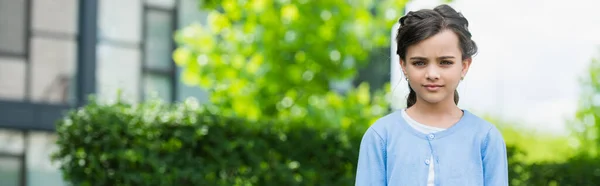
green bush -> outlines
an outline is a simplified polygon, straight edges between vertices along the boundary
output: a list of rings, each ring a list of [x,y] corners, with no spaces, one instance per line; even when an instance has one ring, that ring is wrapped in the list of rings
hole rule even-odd
[[[543,163],[536,163],[529,166],[529,174],[528,185],[550,185],[573,186],[597,186],[600,182],[600,160],[596,157],[581,154],[570,159],[566,162],[562,163],[549,162]]]
[[[503,121],[493,117],[487,116],[485,119],[493,123],[497,124],[502,133],[507,144],[507,146],[510,186],[529,186],[536,185],[552,186],[561,185],[594,186],[600,184],[600,159],[593,154],[588,152],[585,148],[577,147],[573,144],[569,144],[572,139],[568,136],[561,136],[553,135],[541,132],[536,133],[535,131],[519,127],[512,122]]]
[[[300,122],[282,124],[268,121],[251,123],[246,120],[220,116],[215,108],[199,105],[191,100],[183,104],[169,105],[153,102],[137,105],[132,105],[120,102],[108,105],[93,102],[82,108],[68,114],[57,126],[59,151],[53,154],[53,160],[60,162],[60,167],[66,180],[77,185],[288,185],[353,185],[358,149],[362,133],[368,125],[358,125],[351,129],[326,125],[306,125]]]
[[[599,158],[582,153],[569,158],[562,162],[548,161],[529,163],[522,161],[520,157],[528,155],[514,146],[508,146],[509,160],[509,169],[510,185],[515,186],[529,186],[533,185],[554,186],[596,186],[600,181],[600,160]]]

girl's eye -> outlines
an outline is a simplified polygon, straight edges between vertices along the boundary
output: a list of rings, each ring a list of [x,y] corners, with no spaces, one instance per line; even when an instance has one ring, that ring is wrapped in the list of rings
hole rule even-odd
[[[451,65],[454,63],[451,61],[442,61],[441,64],[444,65]]]
[[[425,65],[425,62],[421,61],[415,61],[417,62],[413,62],[413,65],[417,66],[421,66]]]

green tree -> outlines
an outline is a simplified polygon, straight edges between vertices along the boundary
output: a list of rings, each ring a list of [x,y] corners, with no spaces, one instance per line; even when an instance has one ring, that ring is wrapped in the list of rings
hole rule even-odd
[[[577,112],[576,113],[575,125],[573,127],[573,133],[581,140],[581,149],[588,152],[592,155],[598,155],[600,147],[600,70],[600,57],[598,58],[593,58],[589,66],[587,73],[582,77],[581,82],[582,91]]]
[[[385,97],[385,90],[377,91],[372,96],[368,83],[363,83],[344,94],[331,91],[331,81],[352,79],[360,67],[367,63],[371,51],[390,46],[390,29],[402,13],[407,0],[384,0],[376,1],[354,0],[212,0],[206,2],[204,8],[209,12],[207,25],[192,24],[177,32],[176,39],[178,46],[173,55],[175,62],[184,69],[182,78],[185,83],[200,86],[209,92],[211,103],[218,106],[222,114],[235,116],[253,120],[263,117],[282,119],[306,119],[308,114],[310,119],[347,125],[359,118],[375,118],[385,113],[388,106]]]

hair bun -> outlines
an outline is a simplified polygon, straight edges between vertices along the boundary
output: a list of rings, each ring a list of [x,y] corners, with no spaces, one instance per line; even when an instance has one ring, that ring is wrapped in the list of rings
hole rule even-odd
[[[410,11],[404,16],[399,19],[399,24],[400,22],[401,26],[408,25],[422,20],[425,19],[436,17],[432,10],[422,10],[418,11]]]
[[[414,19],[413,17],[415,16],[413,11],[409,11],[406,15],[401,17],[399,20],[400,25],[403,26],[407,24],[408,21],[408,23],[413,22],[410,20]]]
[[[466,29],[468,26],[468,20],[461,14],[463,13],[458,12],[454,9],[448,5],[445,4],[435,7],[433,10],[442,16],[443,18],[448,19],[455,19],[455,20],[460,22]]]

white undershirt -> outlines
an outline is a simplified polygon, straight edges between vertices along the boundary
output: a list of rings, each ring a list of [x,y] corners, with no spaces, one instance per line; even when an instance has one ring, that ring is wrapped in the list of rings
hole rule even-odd
[[[405,109],[402,109],[402,115],[409,125],[415,129],[425,134],[429,134],[434,133],[445,130],[444,128],[440,128],[436,127],[428,126],[420,123],[411,118],[406,112]],[[427,186],[434,186],[434,165],[433,156],[430,157],[429,172],[427,182]]]

